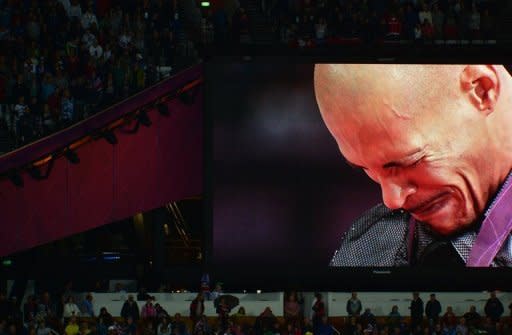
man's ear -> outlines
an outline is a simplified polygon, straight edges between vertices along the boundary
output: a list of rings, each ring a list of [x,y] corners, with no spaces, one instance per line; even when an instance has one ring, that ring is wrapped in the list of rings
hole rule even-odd
[[[500,84],[498,75],[494,66],[490,65],[469,65],[465,67],[460,76],[460,83],[463,91],[475,107],[487,115],[493,112],[499,97]]]

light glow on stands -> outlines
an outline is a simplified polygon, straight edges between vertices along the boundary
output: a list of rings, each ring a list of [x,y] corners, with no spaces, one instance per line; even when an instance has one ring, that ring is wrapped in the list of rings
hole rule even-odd
[[[208,1],[202,1],[201,3],[201,7],[210,7],[210,2]]]
[[[148,127],[151,123],[148,116],[142,116],[142,123],[140,119],[140,111],[144,111],[149,108],[158,110],[161,113],[165,111],[159,109],[159,104],[176,99],[183,93],[194,88],[203,83],[204,78],[200,77],[187,83],[180,88],[161,97],[157,98],[152,102],[114,121],[102,128],[73,142],[62,149],[51,153],[35,161],[30,162],[22,166],[6,171],[0,172],[0,177],[8,178],[15,186],[20,188],[24,186],[24,181],[20,174],[21,171],[30,169],[34,167],[39,167],[61,156],[65,156],[71,163],[75,164],[79,163],[79,158],[73,150],[98,138],[104,137],[104,132],[112,132],[113,136],[108,136],[107,141],[115,142],[113,130],[137,119],[142,124]],[[48,177],[50,168],[46,174],[43,179]],[[109,109],[121,103],[121,102],[108,108]]]

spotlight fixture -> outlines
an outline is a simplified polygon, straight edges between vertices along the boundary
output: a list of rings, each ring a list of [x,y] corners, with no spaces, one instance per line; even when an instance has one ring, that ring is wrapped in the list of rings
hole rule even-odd
[[[159,103],[157,107],[157,108],[159,112],[162,116],[168,116],[170,115],[169,110],[167,105],[163,103]]]
[[[142,110],[138,112],[136,117],[139,123],[147,127],[151,126],[151,121],[148,116],[146,111],[144,110]]]
[[[8,179],[17,187],[22,187],[24,186],[24,182],[21,176],[18,171],[14,170],[12,170],[8,172]]]
[[[80,160],[77,154],[72,150],[68,148],[64,153],[64,155],[70,163],[74,164],[78,164],[80,161]]]
[[[114,145],[118,143],[117,137],[113,131],[112,130],[108,130],[102,133],[103,138],[109,143],[109,144]]]
[[[36,166],[33,166],[28,169],[29,176],[30,175],[33,179],[38,180],[44,179],[42,177],[42,174],[40,168]]]
[[[180,101],[186,105],[193,105],[193,104],[195,100],[195,90],[193,89],[191,89],[180,93],[178,97],[179,97]]]

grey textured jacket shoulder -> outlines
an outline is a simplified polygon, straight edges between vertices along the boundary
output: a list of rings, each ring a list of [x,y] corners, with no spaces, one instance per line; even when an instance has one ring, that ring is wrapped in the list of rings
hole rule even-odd
[[[348,231],[343,234],[340,247],[335,253],[330,263],[330,266],[339,267],[371,267],[378,266],[382,267],[405,266],[409,266],[408,255],[408,247],[411,237],[409,224],[410,214],[402,211],[392,211],[382,204],[380,204],[367,211],[351,225]]]

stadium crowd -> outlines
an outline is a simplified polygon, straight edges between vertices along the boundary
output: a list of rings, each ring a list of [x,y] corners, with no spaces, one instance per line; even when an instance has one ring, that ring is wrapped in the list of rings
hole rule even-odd
[[[61,0],[21,1],[8,0],[0,2],[0,43],[2,47],[0,53],[0,152],[5,152],[66,127],[161,80],[162,69],[178,69],[182,65],[177,55],[177,39],[183,32],[175,1],[163,0],[109,1]]]
[[[165,69],[178,70],[194,61],[186,58],[188,52],[178,46],[178,38],[186,39],[184,23],[189,18],[180,18],[177,0],[133,0],[127,1],[59,0],[24,1],[0,0],[0,153],[4,153],[73,124],[157,82]],[[495,0],[412,0],[231,0],[214,9],[203,10],[199,38],[194,37],[198,47],[237,45],[243,42],[250,42],[258,32],[246,8],[251,4],[261,7],[257,11],[274,33],[275,41],[295,47],[309,47],[340,44],[357,41],[371,42],[389,39],[413,40],[419,42],[437,39],[495,39],[497,8]]]
[[[414,0],[410,1],[404,0],[259,0],[254,2],[260,7],[258,11],[275,32],[275,40],[293,47],[312,47],[323,45],[347,44],[357,42],[370,43],[388,40],[408,40],[420,43],[436,40],[496,40],[496,19],[499,9],[495,0]],[[253,36],[258,33],[247,14],[245,8],[251,0],[239,0],[240,6],[230,17],[224,8],[219,8],[214,12],[205,10],[202,25],[204,43],[211,43],[224,40],[226,14],[229,19],[232,35],[237,39],[244,38],[244,33],[250,32]]]
[[[478,313],[475,306],[468,306],[468,311],[462,315],[455,315],[451,306],[447,306],[443,314],[443,307],[433,293],[425,305],[418,293],[414,293],[410,303],[410,316],[404,318],[400,313],[397,306],[393,306],[388,316],[375,317],[370,308],[364,308],[355,291],[346,302],[347,317],[343,317],[341,323],[333,318],[328,318],[325,305],[321,293],[316,293],[311,312],[311,317],[306,317],[303,293],[294,291],[286,293],[283,309],[283,317],[277,318],[269,307],[265,308],[260,315],[249,317],[245,314],[245,308],[230,302],[219,286],[212,292],[205,291],[203,286],[190,305],[188,317],[177,313],[172,316],[142,288],[136,296],[129,293],[120,310],[113,313],[121,317],[114,317],[105,307],[101,307],[97,316],[95,312],[93,294],[89,293],[79,301],[75,301],[76,293],[71,290],[72,286],[68,285],[58,294],[54,295],[47,291],[28,297],[22,307],[15,297],[8,300],[4,294],[0,294],[0,335],[193,335],[332,335],[336,334],[353,335],[472,335],[480,334],[499,335],[512,335],[511,318],[504,317],[504,305],[492,291],[483,308],[484,316]],[[216,307],[218,318],[207,318],[204,313],[206,303],[213,303]],[[512,303],[509,307],[512,314]],[[143,301],[138,306],[137,301]],[[236,313],[230,314],[236,309]]]

